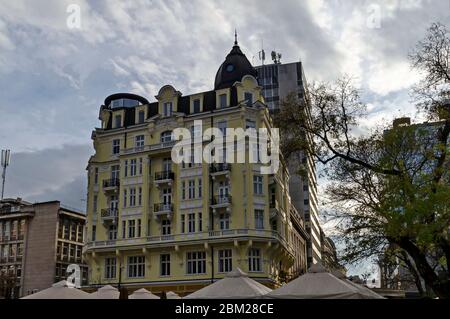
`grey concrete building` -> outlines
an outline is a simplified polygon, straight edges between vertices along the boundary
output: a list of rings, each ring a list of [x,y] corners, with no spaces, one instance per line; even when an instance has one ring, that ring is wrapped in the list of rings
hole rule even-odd
[[[288,159],[288,164],[291,175],[290,184],[290,196],[295,207],[302,215],[306,223],[306,228],[310,238],[308,242],[308,266],[321,260],[321,229],[318,216],[317,189],[316,169],[314,160],[309,154],[301,152]],[[301,61],[284,64],[279,63],[257,66],[255,68],[258,73],[258,80],[263,89],[263,93],[267,105],[273,114],[280,108],[280,101],[288,96],[289,94],[294,93],[299,99],[304,100],[306,93],[305,89],[307,84]],[[295,173],[295,167],[299,167],[299,163],[303,163],[307,172],[307,179]],[[308,104],[305,111],[310,112]]]
[[[19,198],[15,199],[5,199],[0,201],[0,296],[11,298],[16,298],[48,288],[54,283],[67,278],[66,269],[71,264],[77,264],[81,267],[82,278],[87,279],[87,269],[82,258],[82,250],[84,239],[85,215],[72,209],[62,207],[59,201],[55,201],[39,203],[31,203]]]

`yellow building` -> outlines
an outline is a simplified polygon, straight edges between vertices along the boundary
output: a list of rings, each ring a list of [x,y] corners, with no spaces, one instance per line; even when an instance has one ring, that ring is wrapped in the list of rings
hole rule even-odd
[[[170,157],[174,143],[172,132],[175,128],[186,128],[199,135],[193,121],[201,121],[203,131],[214,126],[224,132],[228,128],[272,128],[272,121],[256,78],[256,72],[236,43],[217,72],[214,90],[185,96],[170,85],[163,86],[155,97],[157,101],[151,103],[144,98],[133,94],[118,93],[107,97],[100,111],[101,128],[94,129],[92,136],[95,152],[88,163],[88,219],[87,241],[84,252],[89,268],[89,288],[107,284],[120,285],[132,290],[144,287],[156,293],[171,290],[181,294],[190,293],[224,276],[226,272],[238,267],[249,273],[251,277],[271,287],[277,286],[286,275],[302,273],[306,267],[306,234],[303,220],[292,204],[288,193],[289,175],[282,162],[277,174],[263,175],[260,171],[261,164],[244,163],[222,164],[175,164]]]

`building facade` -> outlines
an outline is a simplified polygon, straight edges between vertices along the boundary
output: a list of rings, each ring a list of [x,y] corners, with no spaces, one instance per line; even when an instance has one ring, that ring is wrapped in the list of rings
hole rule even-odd
[[[19,199],[5,199],[0,202],[0,270],[3,278],[13,279],[7,284],[3,283],[3,291],[0,292],[3,296],[17,298],[48,288],[54,283],[67,278],[66,268],[71,264],[79,264],[85,283],[87,278],[87,268],[82,259],[82,250],[84,238],[85,215],[78,212],[62,207],[59,201],[39,203],[30,203]]]
[[[317,191],[317,183],[315,162],[311,155],[306,152],[300,152],[293,155],[287,159],[288,166],[291,176],[289,187],[292,201],[297,210],[301,213],[306,223],[307,231],[309,235],[308,246],[308,266],[314,263],[321,261],[321,229],[319,221]],[[299,100],[303,101],[305,106],[303,110],[298,110],[310,113],[310,106],[307,102],[306,97],[306,79],[301,62],[282,64],[278,63],[274,64],[263,65],[256,67],[259,83],[262,88],[262,93],[271,113],[276,113],[280,108],[280,102],[291,94],[295,94]],[[301,176],[296,173],[301,165],[304,169],[306,176]],[[310,140],[312,144],[312,136],[307,136]]]
[[[175,142],[172,131],[176,128],[186,128],[195,136],[202,136],[204,146],[212,140],[212,136],[203,136],[205,130],[216,127],[223,133],[232,128],[265,128],[271,133],[272,121],[256,78],[256,72],[236,43],[216,74],[214,90],[185,96],[168,84],[159,90],[155,103],[134,94],[117,94],[107,97],[100,111],[101,128],[94,129],[92,136],[95,152],[88,163],[88,220],[87,243],[84,251],[89,267],[89,289],[108,284],[124,286],[132,290],[144,287],[156,293],[171,290],[181,294],[190,293],[224,276],[228,272],[237,267],[249,273],[251,277],[269,286],[278,286],[282,274],[301,273],[306,270],[306,242],[308,238],[302,217],[292,204],[289,194],[289,174],[283,163],[275,174],[269,175],[260,174],[261,163],[250,163],[247,149],[244,163],[175,163],[170,156]]]

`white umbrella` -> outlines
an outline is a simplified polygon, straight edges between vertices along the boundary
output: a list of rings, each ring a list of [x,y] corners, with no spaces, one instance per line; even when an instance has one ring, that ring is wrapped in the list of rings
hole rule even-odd
[[[266,298],[287,299],[374,299],[374,296],[370,296],[366,293],[362,293],[360,289],[328,272],[326,270],[321,264],[314,264],[307,273],[303,275],[283,286],[273,291],[266,295]]]
[[[130,295],[129,294],[129,299],[160,299],[160,298],[144,288],[137,290]]]
[[[167,299],[181,299],[181,297],[177,294],[174,292],[170,291],[166,293],[166,295]]]
[[[118,289],[110,285],[107,285],[100,288],[95,292],[90,294],[88,298],[91,299],[119,299],[120,293]]]
[[[85,299],[89,297],[89,293],[87,293],[81,290],[77,289],[73,283],[66,281],[61,281],[54,284],[49,288],[33,294],[24,297],[21,299]]]
[[[332,274],[336,276],[338,278],[352,285],[358,289],[361,293],[366,295],[370,298],[375,299],[386,299],[380,295],[376,293],[370,289],[362,285],[355,283],[348,279],[347,279],[345,275],[339,271],[333,271]]]
[[[238,268],[224,276],[226,277],[191,294],[185,297],[185,299],[255,299],[260,298],[272,290],[247,276],[249,275]]]

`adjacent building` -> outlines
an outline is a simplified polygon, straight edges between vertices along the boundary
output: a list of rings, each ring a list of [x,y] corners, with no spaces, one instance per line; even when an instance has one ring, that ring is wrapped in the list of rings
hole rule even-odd
[[[82,250],[84,237],[85,215],[79,212],[61,206],[60,202],[56,201],[39,203],[31,203],[18,198],[16,199],[5,199],[0,201],[0,269],[2,281],[0,295],[11,298],[15,298],[30,294],[49,287],[54,283],[67,278],[66,270],[69,264],[79,264],[85,284],[87,277],[87,266],[83,263]]]
[[[308,237],[301,212],[293,205],[289,192],[290,175],[283,161],[278,171],[271,175],[260,174],[261,164],[248,162],[249,149],[244,163],[175,163],[170,156],[175,142],[172,131],[176,128],[187,128],[194,137],[203,135],[206,129],[214,127],[224,133],[231,128],[266,128],[270,135],[273,126],[271,117],[257,79],[257,73],[236,43],[216,73],[214,90],[185,95],[170,85],[163,86],[155,97],[155,103],[135,94],[121,93],[107,97],[99,112],[101,127],[94,130],[92,136],[95,152],[88,164],[87,242],[84,251],[89,267],[89,289],[108,284],[124,286],[130,289],[144,288],[157,292],[172,290],[180,294],[190,293],[221,278],[237,266],[249,273],[251,277],[271,287],[277,286],[284,276],[304,273],[307,266],[306,254]],[[212,140],[211,136],[205,136],[205,146]]]
[[[331,271],[336,270],[343,270],[343,268],[338,262],[336,247],[333,241],[329,236],[328,238],[322,229],[321,231],[321,251],[322,263],[325,267]]]
[[[317,188],[316,169],[314,160],[310,154],[306,152],[300,152],[287,159],[288,166],[291,176],[289,186],[290,194],[293,203],[297,210],[305,220],[307,231],[309,235],[308,246],[308,266],[321,261],[321,229],[319,221],[318,209]],[[307,102],[306,95],[306,88],[307,84],[302,63],[300,62],[282,64],[278,62],[273,64],[263,65],[256,67],[258,74],[258,80],[262,90],[262,94],[271,113],[276,113],[280,108],[280,102],[292,93],[302,102],[305,107],[298,112],[304,112],[311,113],[310,106]],[[301,165],[307,176],[301,176],[296,173]],[[312,136],[307,135],[312,144]]]

